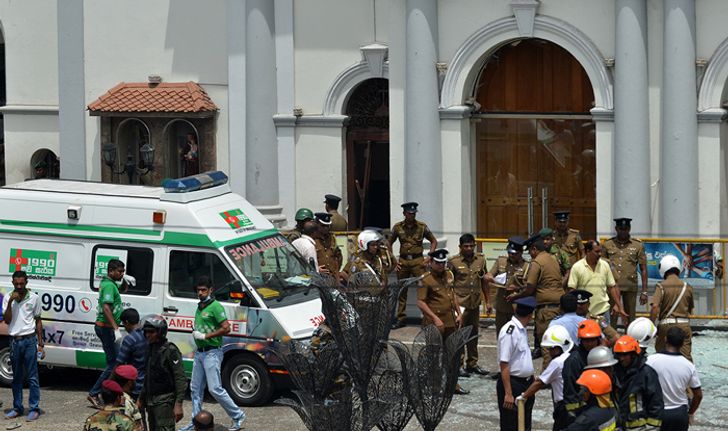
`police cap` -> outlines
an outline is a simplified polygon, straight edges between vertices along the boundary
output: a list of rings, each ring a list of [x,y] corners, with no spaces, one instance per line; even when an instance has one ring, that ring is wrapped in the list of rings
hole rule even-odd
[[[508,243],[506,249],[507,253],[515,253],[522,252],[523,250],[525,239],[520,236],[513,236],[508,239]]]
[[[329,202],[337,204],[338,203],[341,201],[341,198],[335,195],[331,194],[326,194],[325,197],[325,201],[323,202]]]
[[[557,211],[553,213],[554,216],[556,221],[568,221],[570,215],[570,211]]]
[[[317,222],[323,225],[331,225],[332,221],[331,220],[331,214],[330,214],[326,212],[318,212],[316,213],[315,214],[315,218]]]
[[[446,249],[441,248],[436,250],[429,253],[427,254],[436,262],[443,263],[447,262],[447,260],[448,250]]]
[[[616,228],[630,228],[632,219],[630,218],[626,218],[622,217],[624,218],[615,218],[614,220]]]
[[[416,213],[418,210],[418,203],[416,202],[406,202],[408,203],[404,203],[400,206],[402,206],[404,212],[412,213]]]
[[[535,309],[537,305],[537,304],[536,300],[534,296],[528,296],[520,298],[519,298],[514,301],[514,303],[521,306]]]
[[[536,242],[536,241],[544,239],[539,235],[541,234],[537,233],[528,238],[524,243],[524,247],[528,249],[529,248]]]
[[[576,297],[576,299],[577,303],[582,304],[589,302],[590,298],[593,294],[583,289],[575,289],[568,293]]]

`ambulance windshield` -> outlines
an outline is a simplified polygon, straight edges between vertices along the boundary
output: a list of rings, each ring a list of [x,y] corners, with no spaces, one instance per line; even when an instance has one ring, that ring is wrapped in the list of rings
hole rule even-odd
[[[292,245],[285,240],[281,235],[276,234],[271,236],[226,247],[225,251],[230,259],[244,275],[250,284],[263,299],[268,307],[273,308],[307,301],[318,297],[318,291],[310,286],[311,277],[307,274],[308,267]]]

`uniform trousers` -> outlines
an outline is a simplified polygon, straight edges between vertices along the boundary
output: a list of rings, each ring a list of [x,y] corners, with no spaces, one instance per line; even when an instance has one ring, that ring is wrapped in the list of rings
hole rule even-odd
[[[683,330],[685,334],[685,340],[683,345],[680,350],[681,354],[690,361],[693,362],[691,354],[692,336],[691,328],[689,323],[679,323],[675,324],[662,324],[658,326],[656,342],[655,346],[656,352],[660,352],[666,349],[666,336],[668,331],[672,326],[676,326]]]
[[[422,256],[412,259],[399,258],[400,269],[397,273],[397,279],[400,280],[413,277],[421,277],[425,272],[424,259]],[[399,294],[396,320],[400,322],[404,321],[406,317],[406,309],[408,293],[408,289],[402,289]]]
[[[638,294],[637,290],[632,290],[628,291],[620,290],[620,294],[623,307],[625,311],[629,316],[628,322],[626,323],[625,328],[635,319],[636,315],[636,310],[637,298]],[[613,319],[610,324],[616,330],[619,319]],[[610,311],[614,305],[614,301],[610,298]]]
[[[480,318],[480,308],[466,308],[463,313],[462,320],[462,327],[472,326],[471,334],[472,339],[466,343],[465,350],[465,364],[466,368],[475,368],[478,363],[478,334]]]
[[[505,389],[503,384],[502,375],[500,373],[497,382],[497,392],[498,406],[500,414],[500,431],[518,431],[518,409],[517,402],[515,408],[511,410],[505,409],[503,405],[505,397]],[[533,377],[526,378],[510,376],[510,380],[512,392],[514,399],[528,388],[533,382]],[[535,397],[529,397],[525,403],[525,430],[531,431],[531,419],[533,406],[535,401]]]
[[[161,431],[174,431],[176,423],[174,415],[175,394],[173,393],[150,396],[146,408],[147,417],[150,430]]]
[[[689,427],[689,421],[688,406],[682,406],[677,408],[664,410],[662,416],[662,421],[660,429],[662,431],[687,431]]]

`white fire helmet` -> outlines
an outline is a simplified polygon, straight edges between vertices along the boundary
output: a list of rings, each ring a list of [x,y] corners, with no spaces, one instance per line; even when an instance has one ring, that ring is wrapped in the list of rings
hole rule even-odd
[[[669,270],[673,268],[680,270],[683,268],[678,258],[671,254],[667,254],[661,258],[659,266],[659,273],[662,278],[664,278],[664,274]]]
[[[651,320],[645,317],[640,317],[631,322],[627,329],[627,334],[636,340],[637,340],[641,348],[647,348],[649,345],[655,338],[657,332],[657,328]]]
[[[568,331],[564,326],[558,325],[553,325],[546,330],[542,338],[541,346],[546,347],[561,347],[563,352],[569,352],[573,347],[573,341]]]
[[[370,242],[376,241],[380,241],[382,237],[379,233],[373,230],[365,230],[360,232],[357,238],[357,245],[360,251],[366,251]]]

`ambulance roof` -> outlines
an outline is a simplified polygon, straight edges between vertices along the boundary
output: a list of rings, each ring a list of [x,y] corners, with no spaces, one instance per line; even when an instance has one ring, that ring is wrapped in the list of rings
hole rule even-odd
[[[48,192],[79,194],[89,194],[107,196],[122,196],[129,197],[152,198],[158,199],[165,193],[163,188],[159,187],[103,183],[98,182],[50,179],[38,179],[5,186],[5,188]]]

